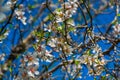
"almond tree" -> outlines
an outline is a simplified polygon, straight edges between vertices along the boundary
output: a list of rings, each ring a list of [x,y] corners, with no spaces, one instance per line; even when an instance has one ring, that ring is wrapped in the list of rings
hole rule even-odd
[[[120,24],[119,20],[120,14],[120,1],[118,0],[7,0],[5,1],[1,0],[0,3],[0,41],[0,78],[4,80],[12,80],[10,79],[19,80],[60,80],[81,80],[79,79],[86,80],[112,80],[110,79],[116,80],[120,80]]]

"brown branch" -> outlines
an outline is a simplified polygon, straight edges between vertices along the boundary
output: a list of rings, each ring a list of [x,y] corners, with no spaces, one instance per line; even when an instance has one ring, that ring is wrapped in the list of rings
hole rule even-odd
[[[67,62],[65,61],[59,64],[47,72],[46,72],[39,77],[39,80],[41,80],[45,78],[47,77],[45,76],[47,76],[54,72],[61,67],[68,64],[73,64],[74,62],[74,60],[68,60]]]
[[[110,51],[114,49],[114,48],[120,41],[120,39],[114,41],[115,45],[114,43],[109,49],[102,53],[102,55],[109,55]]]

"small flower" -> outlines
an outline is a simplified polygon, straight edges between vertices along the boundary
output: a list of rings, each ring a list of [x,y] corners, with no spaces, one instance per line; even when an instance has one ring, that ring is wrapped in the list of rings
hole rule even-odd
[[[24,16],[21,20],[21,21],[25,26],[27,24],[26,21],[27,18],[25,17]]]
[[[37,71],[37,69],[33,67],[31,68],[30,68],[28,72],[28,76],[33,77],[34,79],[35,75],[39,75],[39,71]]]
[[[35,77],[33,73],[30,71],[28,71],[28,76],[33,77]]]
[[[56,17],[57,21],[55,22],[63,22],[64,20],[64,13],[61,11],[56,11],[57,19]]]
[[[39,59],[38,59],[36,54],[32,53],[34,54],[29,53],[29,54],[23,56],[23,60],[20,61],[22,62],[21,66],[25,66],[23,65],[27,64],[27,66],[33,66],[31,65],[39,66]]]
[[[72,1],[70,0],[64,4],[62,4],[63,9],[65,5],[65,10],[66,10],[65,14],[70,17],[75,13],[76,13],[78,5],[77,4],[77,0]]]
[[[5,59],[5,54],[0,54],[0,61],[4,61]]]
[[[118,25],[114,26],[113,25],[114,31],[116,34],[120,34],[120,24],[116,24]]]
[[[38,51],[38,57],[42,59],[43,61],[50,62],[52,61],[54,56],[51,54],[52,50],[49,51],[44,48],[44,46],[41,46],[41,50],[42,49],[39,53]]]
[[[9,31],[6,31],[0,38],[0,43],[3,43],[3,40],[9,35]]]
[[[56,47],[56,44],[57,42],[55,38],[53,38],[49,41],[48,45],[52,47]]]
[[[17,15],[17,19],[19,19],[25,26],[26,24],[26,19],[28,19],[24,16],[25,12],[24,13],[21,9],[19,10],[15,10],[15,14]]]
[[[38,58],[34,58],[31,56],[26,57],[28,58],[28,64],[26,65],[30,66],[34,64],[34,65],[39,66],[39,59]]]
[[[54,56],[50,54],[52,51],[53,50],[49,51],[47,49],[45,55],[49,57],[53,57]]]

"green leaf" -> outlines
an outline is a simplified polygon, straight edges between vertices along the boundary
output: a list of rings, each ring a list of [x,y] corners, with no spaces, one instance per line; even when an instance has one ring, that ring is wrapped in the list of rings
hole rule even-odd
[[[29,3],[28,7],[29,9],[33,9],[37,6],[33,5],[30,5]]]
[[[9,71],[12,72],[12,68],[10,66]]]
[[[53,20],[54,18],[55,17],[51,14],[49,14],[48,17],[49,20]]]
[[[106,80],[106,76],[102,76],[102,80]]]
[[[61,12],[62,9],[61,8],[57,8],[56,10],[57,12]]]
[[[76,60],[74,61],[76,65],[79,65],[80,61]]]
[[[97,78],[94,78],[94,80],[97,80]]]
[[[34,49],[37,49],[37,45],[35,44],[32,45]]]
[[[81,3],[83,3],[83,0],[80,0]]]
[[[35,34],[39,37],[43,37],[44,36],[44,32],[42,31],[38,32]]]
[[[117,20],[116,19],[115,21],[111,23],[114,25],[117,23]]]
[[[69,27],[68,30],[68,32],[74,31],[76,29],[73,27]]]
[[[67,19],[66,23],[67,22],[73,22],[73,20],[74,19],[71,18]]]
[[[59,31],[61,31],[63,29],[62,26],[58,26],[57,29]]]
[[[18,59],[20,55],[17,55],[16,59],[17,58]]]
[[[120,13],[116,15],[118,16],[119,17],[120,17]]]
[[[91,56],[91,52],[90,51],[92,50],[88,49],[90,50],[87,50],[86,54],[87,52],[87,55]]]

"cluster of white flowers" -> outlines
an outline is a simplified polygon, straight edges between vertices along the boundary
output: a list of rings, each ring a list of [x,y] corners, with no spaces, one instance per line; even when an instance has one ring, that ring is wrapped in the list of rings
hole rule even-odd
[[[30,53],[23,55],[23,58],[21,60],[21,64],[19,70],[20,68],[20,73],[21,75],[16,78],[18,78],[23,77],[21,78],[28,77],[36,78],[37,75],[39,75],[39,71],[38,70],[40,66],[39,62],[42,61],[51,62],[53,58],[53,55],[49,54],[53,51],[50,51],[46,50],[44,45],[40,45],[42,46],[38,46],[37,50],[35,52],[31,53]]]
[[[78,7],[77,2],[77,0],[68,0],[68,3],[65,3],[66,13],[68,16],[68,17],[72,17],[73,14],[76,13]]]
[[[100,59],[98,59],[98,56],[94,55],[82,55],[84,56],[80,57],[80,61],[82,61],[79,63],[86,64],[87,65],[89,72],[89,74],[95,75],[99,75],[100,75],[103,70],[104,72],[104,70],[103,66],[107,63],[107,59],[106,61],[103,57]],[[94,69],[96,73],[97,74],[94,74],[94,71],[92,70]],[[94,68],[90,67],[93,65],[93,67]]]
[[[62,4],[61,3],[62,8],[58,10],[55,11],[56,17],[56,22],[62,22],[67,19],[71,17],[72,17],[73,14],[76,13],[78,5],[77,4],[77,0],[72,0],[74,1],[68,0],[68,2],[66,2]]]
[[[39,70],[38,72],[39,64],[39,58],[38,58],[36,53],[29,53],[25,55],[23,55],[23,59],[21,59],[21,63],[20,68],[21,69],[23,70],[20,70],[22,75],[29,77],[33,77],[33,78],[37,75],[39,75]]]
[[[65,65],[64,67],[63,65],[62,68],[62,70],[65,71],[66,71],[66,70],[67,69],[67,71],[71,77],[72,76],[75,76],[76,72],[80,71],[82,68],[82,67],[79,63],[78,65],[74,64],[70,65],[72,64],[67,64],[69,65],[66,65],[67,68],[65,69]],[[78,76],[81,77],[80,73]],[[66,75],[67,78],[67,73]]]
[[[0,0],[0,22],[3,22],[6,18],[5,12],[7,12],[11,10],[12,7],[13,9],[13,5],[18,1],[16,0],[14,0],[10,1],[12,0],[7,1],[7,3],[3,5],[4,1],[5,0]],[[22,21],[23,24],[26,25],[26,17],[24,16],[25,12],[24,13],[22,7],[23,9],[23,5],[21,4],[22,5],[18,5],[20,6],[18,10],[17,8],[15,11],[15,15],[16,14],[18,19]]]
[[[48,45],[54,48],[55,47],[56,47],[57,42],[57,38],[51,38],[53,39],[49,40]]]
[[[51,32],[51,28],[50,30],[49,28],[45,23],[44,26],[44,31]]]
[[[72,54],[73,48],[71,46],[67,45],[67,41],[66,43],[65,40],[62,38],[51,38],[53,39],[49,40],[48,44],[51,48],[52,46],[56,52],[61,52],[63,50],[67,57],[68,56],[69,56],[73,54],[73,52]],[[62,50],[62,48],[63,48],[63,49]]]
[[[17,15],[17,19],[19,19],[25,26],[27,24],[26,21],[27,18],[24,16],[25,12],[23,10],[23,4],[19,5],[19,8],[15,10],[15,14]]]
[[[51,53],[52,53],[52,50],[48,51],[45,47],[45,45],[42,45],[38,46],[37,52],[35,53],[37,53],[39,58],[43,61],[50,62],[52,61],[54,57]]]
[[[14,6],[14,4],[17,2],[17,0],[8,0],[6,3],[4,3],[4,0],[0,0],[0,22],[3,22],[7,18],[5,12],[7,12],[10,11],[12,7]],[[3,4],[4,4],[4,5]]]

